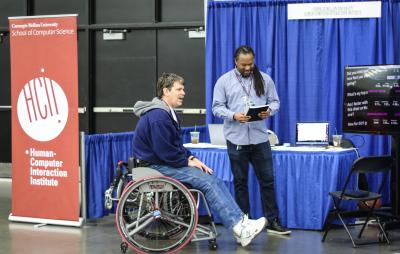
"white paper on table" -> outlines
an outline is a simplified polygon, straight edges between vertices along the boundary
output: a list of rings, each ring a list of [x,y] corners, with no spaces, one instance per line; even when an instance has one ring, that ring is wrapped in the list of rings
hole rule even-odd
[[[187,143],[182,145],[187,148],[214,148],[221,149],[225,149],[228,147],[225,145],[214,145],[210,143],[201,143],[195,144],[191,143]]]

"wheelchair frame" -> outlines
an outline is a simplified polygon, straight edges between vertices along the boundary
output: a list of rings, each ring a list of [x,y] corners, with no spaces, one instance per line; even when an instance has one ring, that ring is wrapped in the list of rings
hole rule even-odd
[[[130,159],[129,164],[122,161],[118,162],[116,170],[116,175],[111,184],[109,189],[105,190],[105,207],[110,210],[115,202],[118,204],[116,214],[116,226],[122,238],[122,242],[120,246],[122,252],[125,253],[129,247],[140,253],[156,252],[169,253],[173,253],[178,251],[191,241],[193,242],[205,240],[209,240],[209,249],[213,250],[217,249],[216,238],[218,235],[209,207],[204,195],[201,191],[194,189],[189,189],[177,180],[164,176],[154,169],[143,167],[137,167],[137,163],[134,159]],[[201,199],[207,212],[206,221],[207,225],[198,224],[198,210]]]

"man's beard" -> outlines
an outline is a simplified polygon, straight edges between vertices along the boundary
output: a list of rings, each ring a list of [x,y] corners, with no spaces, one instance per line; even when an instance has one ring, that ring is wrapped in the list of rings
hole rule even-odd
[[[247,72],[244,71],[240,74],[244,77],[248,77],[252,75],[253,71],[252,69],[251,71]]]

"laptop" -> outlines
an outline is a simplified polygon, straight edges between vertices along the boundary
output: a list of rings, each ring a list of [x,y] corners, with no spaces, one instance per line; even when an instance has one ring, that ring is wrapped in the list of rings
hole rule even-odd
[[[223,124],[208,124],[208,127],[210,139],[211,144],[214,145],[226,146],[226,141],[225,136],[223,130]]]
[[[329,146],[329,122],[297,122],[296,125],[296,143],[295,141],[296,146]]]

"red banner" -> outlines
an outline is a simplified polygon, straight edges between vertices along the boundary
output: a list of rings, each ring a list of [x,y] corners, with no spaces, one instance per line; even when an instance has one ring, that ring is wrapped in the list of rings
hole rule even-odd
[[[79,221],[79,148],[78,125],[78,83],[77,60],[77,35],[76,14],[65,16],[37,16],[9,18],[11,62],[12,133],[12,216],[75,221]]]

